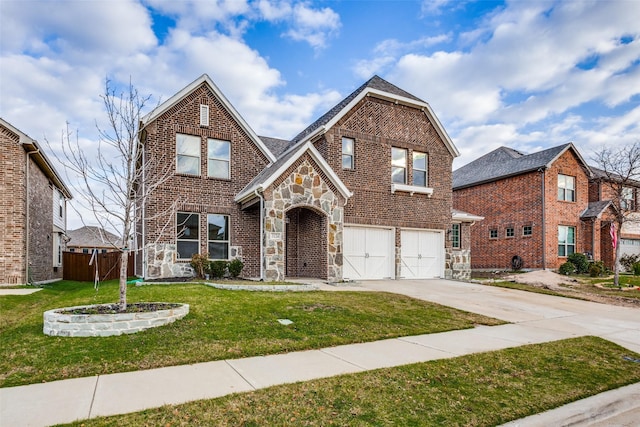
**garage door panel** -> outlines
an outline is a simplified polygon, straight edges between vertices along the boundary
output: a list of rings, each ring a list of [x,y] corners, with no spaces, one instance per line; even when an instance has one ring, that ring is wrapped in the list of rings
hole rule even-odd
[[[443,233],[439,231],[417,230],[401,230],[401,275],[405,278],[434,278],[442,276],[444,261],[444,246]]]
[[[352,227],[344,226],[344,247],[343,278],[348,279],[379,279],[393,277],[394,233],[393,229],[358,227]]]

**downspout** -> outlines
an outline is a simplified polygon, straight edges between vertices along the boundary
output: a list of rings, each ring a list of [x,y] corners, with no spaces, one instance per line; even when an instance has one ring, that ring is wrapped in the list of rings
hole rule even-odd
[[[264,217],[264,199],[262,195],[258,190],[263,190],[261,186],[254,190],[254,194],[259,198],[260,202],[260,233],[259,231],[260,239],[260,280],[263,281],[264,279],[264,223],[263,225]]]
[[[30,237],[30,192],[29,177],[30,165],[29,160],[31,155],[39,153],[40,149],[36,147],[36,151],[28,152],[27,151],[25,169],[26,167],[26,212],[25,243],[26,241],[25,250],[26,250],[25,257],[25,278],[26,283],[29,283],[29,259],[30,243],[29,245]]]
[[[541,186],[542,196],[542,269],[545,270],[547,269],[546,260],[546,185],[546,168],[539,169],[542,174],[542,182]]]
[[[146,239],[146,210],[145,206],[146,200],[146,191],[145,187],[146,181],[145,154],[145,150],[143,147],[142,154],[142,188],[141,193],[142,197],[141,210],[141,215],[140,219],[141,223],[142,245],[142,278],[144,279],[146,275],[147,269],[147,258],[146,254],[147,250]],[[138,254],[140,248],[135,248],[137,249],[136,254]],[[137,262],[137,255],[134,259],[134,262]],[[137,238],[136,240],[136,246],[137,244]]]

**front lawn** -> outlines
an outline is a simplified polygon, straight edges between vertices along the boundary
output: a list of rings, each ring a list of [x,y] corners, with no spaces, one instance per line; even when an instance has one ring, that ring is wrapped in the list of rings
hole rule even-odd
[[[640,381],[640,365],[632,360],[640,357],[612,343],[596,337],[583,337],[573,339],[521,347],[448,359],[346,375],[294,384],[277,386],[253,392],[147,410],[137,413],[78,422],[75,426],[304,426],[493,426],[548,410],[579,399]]]
[[[65,282],[49,285],[40,292],[25,296],[0,296],[0,386],[5,387],[70,378],[208,361],[303,350],[410,335],[433,333],[471,327],[476,324],[495,325],[505,322],[394,294],[367,292],[255,292],[219,290],[200,284],[129,286],[128,302],[177,302],[191,304],[189,315],[173,324],[130,335],[99,338],[50,337],[43,334],[43,312],[49,309],[117,301],[118,290],[117,281],[102,283],[97,294],[92,283]],[[293,324],[281,326],[277,319],[291,319]]]

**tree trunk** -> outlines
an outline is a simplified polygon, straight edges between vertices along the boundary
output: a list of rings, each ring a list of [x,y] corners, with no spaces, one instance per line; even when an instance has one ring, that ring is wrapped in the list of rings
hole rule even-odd
[[[120,295],[119,302],[120,307],[120,311],[125,311],[127,307],[127,299],[126,295],[127,291],[127,281],[128,265],[128,261],[129,251],[125,249],[121,251],[120,266],[119,291]]]

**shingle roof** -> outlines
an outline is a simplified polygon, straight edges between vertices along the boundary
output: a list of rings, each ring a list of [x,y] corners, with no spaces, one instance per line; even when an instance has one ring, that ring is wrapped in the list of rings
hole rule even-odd
[[[453,189],[464,188],[508,177],[513,176],[547,167],[565,151],[570,148],[581,158],[579,154],[572,143],[568,143],[531,154],[524,154],[516,150],[506,147],[501,147],[454,171],[453,174]],[[583,162],[584,166],[589,167]]]
[[[605,200],[603,201],[589,202],[587,209],[581,214],[581,218],[585,219],[588,218],[596,218],[600,216],[604,210],[608,208],[611,204],[611,200]]]
[[[287,149],[291,142],[283,139],[260,136],[259,137],[267,148],[270,150],[273,155],[277,158]]]
[[[68,247],[105,248],[111,248],[115,245],[120,246],[122,241],[119,237],[99,227],[93,226],[85,226],[75,230],[68,230],[66,233],[70,240],[67,244]]]
[[[292,144],[298,142],[318,128],[326,124],[339,113],[354,99],[367,88],[377,89],[391,94],[407,98],[423,103],[424,101],[405,91],[390,83],[376,75],[375,75],[370,79],[337,104],[326,113],[292,139]]]

